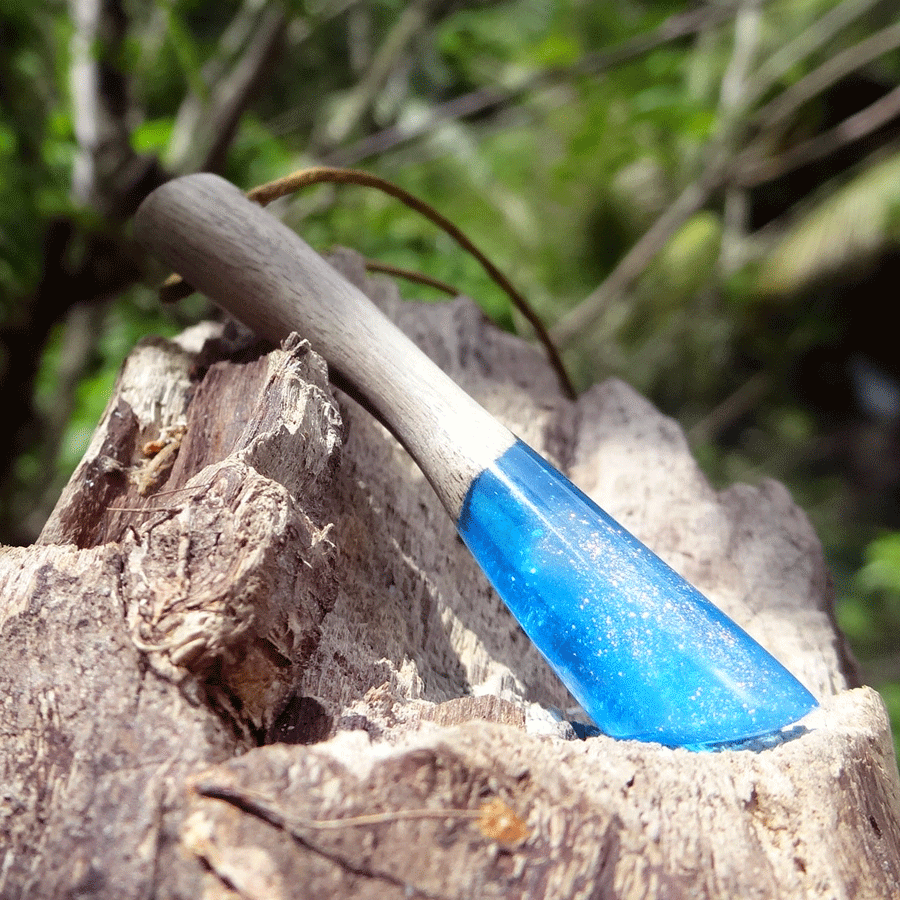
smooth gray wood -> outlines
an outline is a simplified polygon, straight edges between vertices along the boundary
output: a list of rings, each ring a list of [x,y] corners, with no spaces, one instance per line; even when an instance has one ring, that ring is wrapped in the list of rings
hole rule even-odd
[[[489,415],[437,367],[358,290],[331,267],[297,235],[223,179],[208,173],[177,178],[151,193],[136,214],[135,233],[140,242],[185,279],[262,336],[277,344],[293,330],[308,338],[346,385],[363,398],[410,452],[428,478],[454,521],[458,520],[463,500],[473,478],[514,443],[512,434]]]

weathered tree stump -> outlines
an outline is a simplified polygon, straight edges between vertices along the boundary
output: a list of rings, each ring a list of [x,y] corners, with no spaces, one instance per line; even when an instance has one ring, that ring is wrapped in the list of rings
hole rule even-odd
[[[605,382],[569,404],[537,350],[487,324],[469,300],[431,306],[401,303],[391,283],[366,281],[358,256],[344,251],[333,260],[464,387],[700,588],[781,660],[824,702],[798,736],[770,749],[700,754],[602,737],[579,740],[566,720],[571,700],[488,586],[424,479],[397,443],[354,402],[331,390],[323,362],[300,336],[269,352],[231,327],[202,325],[173,342],[146,340],[130,356],[94,440],[36,545],[0,552],[0,834],[0,896],[85,898],[500,897],[880,898],[900,895],[900,790],[887,718],[877,693],[856,686],[853,665],[833,621],[828,574],[810,525],[779,484],[713,491],[698,471],[680,429],[619,381]]]

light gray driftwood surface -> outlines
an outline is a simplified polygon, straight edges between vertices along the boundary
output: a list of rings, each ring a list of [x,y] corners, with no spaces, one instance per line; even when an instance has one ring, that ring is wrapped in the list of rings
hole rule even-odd
[[[221,177],[206,172],[173,180],[154,191],[142,204],[135,218],[135,234],[144,247],[259,335],[277,344],[292,332],[302,330],[349,389],[362,398],[409,451],[431,483],[454,521],[458,520],[468,488],[475,477],[511,447],[515,438],[503,425],[489,415],[436,366],[353,285],[345,280],[295,233]]]
[[[818,541],[782,487],[771,482],[714,493],[699,473],[679,429],[621,382],[605,382],[569,404],[536,350],[488,326],[469,301],[425,307],[399,302],[392,284],[366,282],[358,256],[344,251],[335,262],[475,398],[572,475],[575,481],[724,608],[798,675],[824,702],[806,734],[769,751],[701,754],[603,738],[578,741],[546,711],[569,701],[486,584],[428,484],[398,444],[353,402],[331,391],[321,359],[299,338],[268,354],[216,326],[203,326],[174,343],[148,339],[130,355],[99,430],[37,546],[0,551],[0,897],[96,898],[680,898],[885,898],[900,892],[900,790],[884,708],[874,691],[854,689],[852,667],[830,617],[828,578]],[[167,450],[144,446],[162,432],[173,437]]]

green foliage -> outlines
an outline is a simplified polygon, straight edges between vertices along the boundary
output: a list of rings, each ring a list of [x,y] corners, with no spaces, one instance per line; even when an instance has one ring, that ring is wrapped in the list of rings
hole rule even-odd
[[[900,532],[893,531],[881,534],[873,539],[865,549],[863,565],[850,582],[850,587],[838,607],[839,624],[866,665],[866,671],[871,682],[882,694],[893,722],[895,746],[900,747],[900,664],[896,636],[900,628]]]
[[[898,612],[900,612],[900,532],[892,532],[875,539],[867,548],[865,564],[858,575],[861,589],[871,593],[878,592],[892,598],[892,603],[896,603]]]
[[[39,277],[41,239],[46,218],[70,208],[68,194],[70,187],[73,140],[71,121],[65,108],[63,92],[59,80],[59,57],[65,58],[64,46],[68,33],[63,2],[52,2],[35,6],[31,3],[8,0],[0,17],[0,151],[0,324],[15,319],[18,311],[10,307],[10,298],[18,295]]]
[[[161,154],[168,145],[171,140],[174,122],[170,116],[162,118],[146,120],[138,125],[131,133],[131,145],[138,153],[147,154]]]
[[[202,74],[200,48],[197,36],[190,31],[176,4],[168,2],[161,4],[165,19],[165,28],[168,46],[171,48],[177,68],[192,93],[203,99],[208,99],[209,88]]]

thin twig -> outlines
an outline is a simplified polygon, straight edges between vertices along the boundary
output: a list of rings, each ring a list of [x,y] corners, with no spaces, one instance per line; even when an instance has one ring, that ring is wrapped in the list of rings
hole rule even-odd
[[[728,123],[742,105],[748,89],[748,73],[759,46],[761,13],[759,0],[746,0],[742,3],[735,19],[732,52],[721,81],[719,100],[719,114]]]
[[[174,303],[189,296],[194,293],[195,289],[181,278],[176,272],[168,276],[159,289],[158,293],[160,301],[165,304],[169,304]]]
[[[755,408],[766,395],[770,388],[770,380],[767,372],[759,371],[749,378],[688,431],[688,437],[693,445],[710,443],[716,440],[718,436],[735,422]]]
[[[452,297],[458,297],[461,292],[452,285],[417,271],[374,260],[366,260],[365,267],[368,272],[385,274],[395,277],[403,278],[410,281],[434,288]]]
[[[417,212],[447,233],[462,248],[476,258],[489,276],[507,295],[515,307],[533,327],[538,338],[544,346],[551,364],[556,372],[562,390],[569,399],[574,399],[576,394],[560,356],[543,323],[523,297],[499,268],[452,222],[428,204],[392,182],[366,171],[321,166],[302,170],[253,189],[247,193],[248,198],[265,205],[280,197],[312,185],[324,182],[356,185],[375,188],[395,198]]]
[[[203,70],[204,82],[212,86],[208,101],[194,92],[183,101],[169,145],[169,157],[177,171],[216,171],[220,169],[226,152],[234,138],[240,118],[278,51],[287,25],[287,15],[279,3],[263,9],[257,18],[245,9],[240,12],[228,33],[228,43],[222,55],[211,61]],[[226,72],[225,55],[233,55],[235,43],[242,39],[246,41],[246,48]],[[248,28],[245,21],[248,17],[255,20],[255,28]]]
[[[719,134],[728,136],[733,141],[742,131],[740,121],[747,103],[747,94],[750,89],[749,72],[759,47],[760,36],[761,12],[758,0],[746,0],[735,20],[732,53],[721,82],[718,111],[720,123]],[[740,251],[748,225],[749,202],[744,189],[734,184],[728,184],[725,191],[722,221],[723,227],[717,263],[717,273],[719,277],[727,277],[739,267]]]
[[[480,810],[464,809],[404,809],[333,819],[309,819],[286,814],[271,805],[271,799],[265,795],[250,790],[234,789],[229,787],[198,784],[195,789],[202,796],[227,802],[270,823],[292,834],[308,830],[342,830],[346,828],[388,823],[403,820],[456,818],[479,819],[482,814]]]
[[[244,54],[214,94],[209,113],[209,133],[213,136],[199,169],[207,171],[219,171],[224,163],[226,153],[232,142],[242,115],[255,93],[262,85],[279,52],[288,21],[285,11],[277,4],[266,9],[251,42]]]
[[[200,796],[224,801],[286,832],[294,837],[303,839],[307,831],[342,831],[348,828],[394,823],[399,821],[465,819],[476,821],[483,835],[502,844],[517,844],[530,836],[530,830],[523,820],[499,797],[481,803],[478,809],[460,808],[429,809],[425,808],[412,808],[393,810],[334,819],[314,819],[295,816],[283,812],[272,805],[270,797],[255,791],[201,783],[194,788]]]

